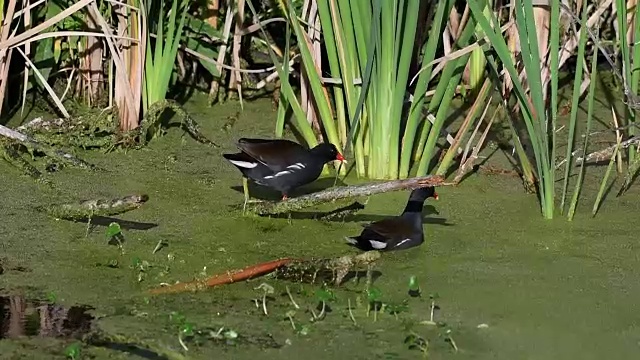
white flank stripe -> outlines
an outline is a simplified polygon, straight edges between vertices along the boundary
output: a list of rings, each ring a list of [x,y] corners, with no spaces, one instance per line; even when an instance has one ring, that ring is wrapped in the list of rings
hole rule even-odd
[[[281,171],[273,175],[265,176],[264,179],[273,179],[273,178],[289,174],[292,172],[290,171],[288,171],[284,170],[286,171]]]
[[[395,247],[397,247],[401,245],[406,242],[410,241],[412,239],[408,238],[406,239],[405,239],[396,244]]]
[[[231,163],[237,166],[244,168],[254,168],[259,164],[250,162],[234,160],[229,160]]]
[[[305,165],[302,163],[296,163],[286,167],[289,169],[295,169],[297,170],[305,168]]]
[[[383,242],[373,240],[369,240],[369,241],[371,245],[374,249],[383,249],[387,247],[387,244]]]

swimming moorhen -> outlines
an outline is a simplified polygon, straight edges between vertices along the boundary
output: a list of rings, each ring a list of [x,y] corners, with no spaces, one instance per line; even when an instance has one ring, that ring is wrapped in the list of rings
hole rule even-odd
[[[311,149],[307,149],[295,142],[283,139],[262,139],[242,138],[238,140],[237,145],[241,152],[233,154],[222,154],[225,158],[239,169],[243,175],[243,186],[245,198],[245,207],[249,197],[247,183],[247,178],[252,179],[255,183],[272,188],[281,192],[283,196],[282,200],[286,200],[289,192],[293,189],[312,182],[318,178],[323,168],[324,164],[334,160],[345,161],[344,157],[340,154],[335,146],[330,143],[322,143]]]
[[[388,218],[365,225],[364,229],[358,237],[344,237],[348,242],[353,245],[364,251],[374,250],[387,251],[405,249],[417,246],[424,243],[422,211],[424,203],[427,198],[432,197],[438,200],[438,196],[433,187],[426,187],[413,190],[408,201],[403,213],[399,216]]]

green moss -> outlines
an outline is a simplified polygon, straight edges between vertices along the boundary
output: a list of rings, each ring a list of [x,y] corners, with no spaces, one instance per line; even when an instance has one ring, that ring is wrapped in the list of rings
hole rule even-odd
[[[267,277],[201,292],[147,298],[144,291],[163,282],[185,281],[283,257],[331,257],[358,253],[344,243],[343,237],[360,233],[360,223],[399,213],[406,202],[407,192],[394,192],[370,197],[365,209],[342,220],[320,221],[301,216],[288,218],[244,217],[234,207],[242,202],[241,175],[219,155],[224,151],[235,150],[234,141],[241,136],[272,136],[274,115],[269,100],[248,102],[233,127],[221,130],[227,118],[239,111],[236,103],[206,108],[206,95],[199,95],[185,106],[204,134],[222,148],[201,145],[175,128],[140,150],[109,153],[79,151],[79,156],[109,171],[90,172],[68,167],[52,176],[56,189],[48,189],[20,176],[21,171],[0,161],[0,181],[3,185],[0,255],[4,272],[0,277],[2,292],[24,290],[29,294],[53,294],[64,304],[88,304],[96,307],[97,324],[103,332],[136,339],[167,351],[182,352],[177,336],[179,329],[168,319],[172,311],[179,311],[197,329],[229,327],[248,340],[234,344],[205,340],[200,347],[189,342],[189,359],[308,358],[403,359],[421,356],[402,343],[410,329],[431,340],[429,350],[431,359],[556,359],[635,358],[639,331],[634,311],[640,294],[640,270],[637,265],[637,236],[633,227],[640,205],[637,200],[640,188],[632,187],[624,197],[607,199],[595,220],[589,214],[601,170],[590,167],[575,220],[569,223],[562,219],[543,221],[535,195],[524,194],[520,179],[502,176],[471,175],[458,187],[439,187],[440,202],[427,202],[426,241],[421,247],[394,253],[384,253],[373,268],[382,275],[373,282],[382,292],[382,300],[400,304],[407,297],[407,282],[413,274],[419,279],[424,298],[409,298],[407,311],[397,315],[378,314],[376,322],[366,316],[364,282],[344,281],[325,320],[311,323],[309,308],[316,308],[315,286],[292,283]],[[122,219],[160,224],[145,231],[124,228],[124,252],[106,242],[105,227],[98,227],[85,238],[86,224],[55,220],[34,208],[85,199],[112,198],[131,193],[149,194],[149,201],[140,208],[117,216]],[[0,341],[0,353],[5,357],[64,359],[65,341],[35,339]],[[430,293],[439,293],[437,319],[448,323],[460,351],[455,355],[438,330],[418,323],[429,318]],[[267,318],[251,299],[263,297],[260,290],[253,290],[264,281],[274,287]],[[101,348],[87,347],[81,351],[98,359],[136,357]],[[294,308],[284,290],[287,284],[300,307],[293,318],[299,331],[294,331],[285,313]],[[508,159],[499,152],[490,158],[493,165],[508,167]],[[159,239],[168,242],[168,246],[152,254]],[[348,299],[358,326],[350,320],[347,308]],[[281,348],[266,340],[270,335]],[[272,193],[256,190],[255,195]]]

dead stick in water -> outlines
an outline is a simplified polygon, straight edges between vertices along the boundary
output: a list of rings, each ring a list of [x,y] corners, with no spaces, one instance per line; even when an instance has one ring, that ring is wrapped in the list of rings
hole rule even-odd
[[[184,292],[189,291],[195,291],[236,282],[247,280],[255,277],[264,275],[274,271],[278,268],[296,260],[288,257],[276,260],[251,266],[238,270],[227,271],[227,273],[215,275],[206,279],[182,283],[150,289],[149,293],[153,295]]]
[[[335,187],[279,202],[270,202],[266,201],[257,203],[251,207],[251,211],[261,215],[282,213],[296,210],[336,200],[364,196],[368,196],[379,193],[403,190],[412,190],[418,188],[431,186],[448,185],[444,183],[444,177],[440,175],[432,175],[428,176],[382,182],[348,186]]]
[[[66,204],[50,205],[44,209],[49,215],[59,219],[76,220],[87,219],[96,216],[108,216],[120,214],[138,208],[148,200],[148,196],[144,194],[140,195],[136,194],[114,199],[100,199],[88,200],[73,204]]]

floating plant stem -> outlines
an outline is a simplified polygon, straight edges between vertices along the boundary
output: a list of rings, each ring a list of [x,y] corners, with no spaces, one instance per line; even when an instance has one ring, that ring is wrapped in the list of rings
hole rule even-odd
[[[451,335],[451,329],[448,329],[446,332],[446,340],[450,343],[453,348],[455,352],[458,352],[458,348],[455,341]]]
[[[163,239],[159,240],[152,252],[152,254],[154,254],[160,250],[165,246],[168,244],[163,240],[161,240]]]
[[[294,299],[288,286],[289,285],[285,286],[286,291],[289,298],[291,302],[296,309],[300,309],[299,305],[296,303]]]
[[[254,289],[262,289],[263,291],[262,302],[262,306],[264,314],[268,316],[268,313],[266,304],[266,300],[267,294],[271,294],[274,292],[274,288],[266,283],[263,283]]]
[[[349,315],[355,326],[356,325],[357,327],[357,322],[355,318],[351,307],[351,302],[349,297],[348,300],[348,309]]]

